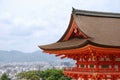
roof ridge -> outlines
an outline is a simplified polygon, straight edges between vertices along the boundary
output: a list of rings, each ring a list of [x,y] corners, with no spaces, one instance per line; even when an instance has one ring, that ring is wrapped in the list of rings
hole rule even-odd
[[[72,9],[72,14],[81,15],[91,16],[104,17],[116,18],[120,18],[120,13],[107,12],[93,11],[85,10],[81,10],[73,8]]]

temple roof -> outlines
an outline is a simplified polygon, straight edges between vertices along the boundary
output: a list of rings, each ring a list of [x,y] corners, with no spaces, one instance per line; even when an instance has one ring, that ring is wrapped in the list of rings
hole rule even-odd
[[[120,18],[120,13],[115,13],[107,12],[103,12],[91,11],[81,10],[75,9],[73,8],[72,14],[81,15],[91,16],[102,17],[115,18]]]
[[[94,45],[96,46],[107,47],[116,48],[120,48],[120,15],[119,13],[115,13],[101,12],[88,11],[73,9],[71,16],[71,18],[68,28],[64,34],[61,38],[60,40],[55,43],[52,44],[39,46],[41,49],[47,50],[51,50],[66,49],[70,49],[82,47],[88,44]],[[73,23],[75,23],[77,27],[76,28],[77,29],[79,29],[80,35],[76,37],[77,36],[70,37],[74,34],[71,31],[72,31]],[[72,35],[68,36],[70,33],[70,31]],[[73,28],[74,31],[75,29],[75,28]],[[69,38],[66,38],[67,37]]]

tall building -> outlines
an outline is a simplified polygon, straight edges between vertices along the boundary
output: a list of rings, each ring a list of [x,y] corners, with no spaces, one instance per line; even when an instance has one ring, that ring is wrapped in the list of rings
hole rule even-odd
[[[52,44],[47,45],[39,46],[44,52],[51,54],[56,54],[54,55],[59,56],[63,59],[64,58],[70,58],[74,60],[76,60],[76,66],[74,67],[66,67],[64,70],[64,74],[69,77],[74,79],[75,80],[119,80],[120,78],[120,14],[116,13],[99,12],[89,11],[88,11],[73,9],[71,16],[71,19],[68,27],[66,31],[62,37],[61,38],[61,39],[56,42]]]

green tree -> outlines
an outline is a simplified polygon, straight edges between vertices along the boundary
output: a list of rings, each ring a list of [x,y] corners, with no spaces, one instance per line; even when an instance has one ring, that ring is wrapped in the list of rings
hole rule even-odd
[[[63,70],[55,69],[49,69],[41,72],[41,76],[42,80],[71,80],[71,79],[65,76],[64,77]]]
[[[24,72],[17,74],[17,77],[20,79],[35,80],[40,80],[38,79],[42,78],[42,80],[71,80],[71,79],[65,76],[64,77],[63,70],[57,69],[46,69],[48,70],[40,71],[32,71]]]
[[[33,77],[32,75],[30,80],[40,80],[40,77],[36,75],[33,75]]]
[[[3,73],[0,80],[11,80],[7,77],[9,76],[5,73]]]
[[[21,79],[34,80],[39,80],[40,76],[39,77],[40,73],[39,71],[29,71],[27,72],[22,72],[16,75],[17,77],[17,78]]]

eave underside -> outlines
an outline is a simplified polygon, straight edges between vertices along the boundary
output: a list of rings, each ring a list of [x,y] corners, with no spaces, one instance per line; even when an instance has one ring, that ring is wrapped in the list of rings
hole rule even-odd
[[[70,58],[76,60],[79,58],[84,57],[82,56],[86,57],[84,56],[93,57],[93,55],[97,57],[99,56],[100,57],[104,57],[114,55],[116,57],[120,57],[120,48],[107,48],[101,47],[90,45],[86,45],[86,46],[79,48],[74,49],[60,50],[44,50],[45,53],[54,54],[57,56],[61,57],[62,59],[65,58]]]

